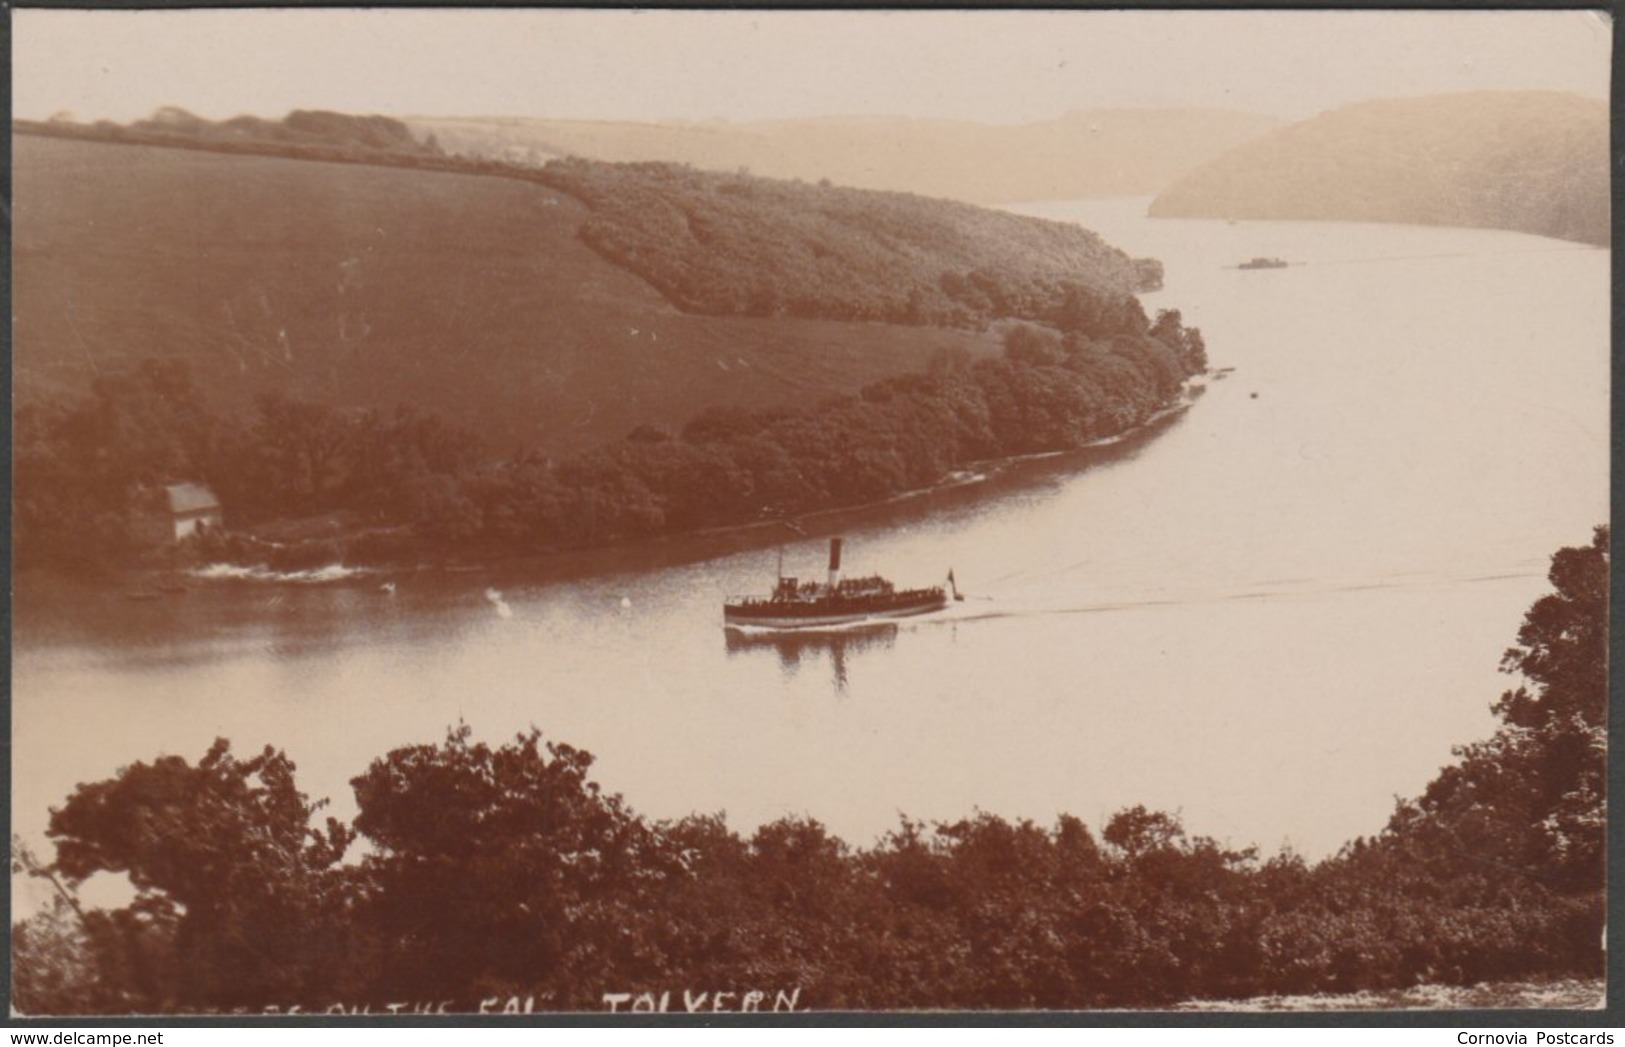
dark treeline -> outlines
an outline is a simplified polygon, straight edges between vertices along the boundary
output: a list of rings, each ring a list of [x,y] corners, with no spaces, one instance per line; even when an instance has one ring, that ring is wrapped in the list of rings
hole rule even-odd
[[[455,476],[474,476],[485,457],[477,438],[432,416],[403,407],[394,412],[346,411],[272,395],[260,397],[251,416],[221,416],[206,408],[181,360],[147,360],[132,373],[98,378],[87,397],[19,405],[14,414],[13,549],[17,567],[49,566],[69,570],[116,568],[175,553],[152,539],[152,518],[163,515],[162,485],[198,480],[210,485],[227,508],[227,525],[242,527],[356,506],[351,538],[355,555],[411,548],[404,520],[433,515],[425,508]],[[281,549],[218,532],[194,541],[179,554],[238,559],[272,556],[315,557],[318,564],[340,560],[346,549],[328,542]],[[289,561],[277,567],[313,566]]]
[[[81,400],[22,405],[14,421],[15,546],[18,565],[126,564],[141,554],[140,520],[164,483],[202,480],[219,494],[231,531],[242,532],[280,517],[343,513],[351,519],[344,540],[271,547],[223,532],[206,536],[189,553],[292,569],[330,562],[381,563],[428,554],[514,553],[624,540],[876,501],[940,481],[947,473],[973,461],[1074,447],[1140,425],[1175,399],[1184,379],[1206,367],[1201,335],[1167,310],[1150,324],[1133,297],[1068,316],[1069,333],[1022,324],[1007,331],[1003,356],[978,360],[946,354],[930,372],[895,377],[805,411],[706,410],[676,434],[645,425],[615,444],[559,460],[531,451],[494,463],[473,436],[422,411],[348,411],[277,397],[262,397],[249,417],[221,417],[206,409],[180,362],[147,362],[133,374],[99,379]]]
[[[590,754],[528,734],[495,748],[456,728],[443,743],[397,748],[352,780],[359,814],[316,829],[290,760],[273,750],[242,760],[221,740],[195,764],[175,755],[126,767],[113,779],[81,785],[50,818],[56,860],[47,866],[14,841],[14,869],[52,881],[58,904],[14,926],[13,1003],[23,1013],[215,1012],[445,1002],[453,1010],[518,996],[540,1009],[602,1009],[607,992],[798,990],[801,1008],[1074,1008],[1159,1006],[1185,1000],[1603,973],[1608,530],[1600,527],[1591,545],[1558,552],[1550,576],[1556,591],[1534,603],[1503,666],[1523,679],[1494,706],[1502,724],[1492,739],[1464,747],[1418,799],[1400,803],[1385,830],[1313,865],[1288,852],[1267,859],[1184,832],[1176,817],[1135,807],[1115,814],[1097,833],[1069,816],[1049,828],[985,814],[929,826],[907,820],[873,847],[853,849],[808,818],[787,818],[741,836],[716,815],[652,823],[589,779]],[[76,885],[99,872],[127,873],[137,893],[124,908],[84,910]]]

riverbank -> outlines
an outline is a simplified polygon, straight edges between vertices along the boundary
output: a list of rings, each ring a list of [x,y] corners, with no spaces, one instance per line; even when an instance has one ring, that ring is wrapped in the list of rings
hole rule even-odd
[[[200,636],[221,625],[217,604],[233,608],[228,616],[246,628],[255,617],[279,620],[286,607],[304,604],[324,593],[348,606],[392,606],[407,599],[466,590],[470,602],[483,603],[487,587],[504,592],[551,585],[599,588],[609,579],[632,572],[661,572],[877,528],[930,526],[926,521],[994,511],[1003,502],[1024,502],[1085,473],[1131,459],[1181,421],[1202,387],[1198,381],[1184,397],[1130,432],[1080,448],[970,463],[933,486],[864,505],[829,508],[792,517],[579,547],[516,552],[511,549],[465,547],[438,557],[426,542],[423,555],[388,564],[329,557],[302,562],[290,554],[280,567],[198,560],[69,574],[47,567],[20,570],[14,577],[15,641],[24,645],[55,645],[105,640],[111,627],[138,637],[160,637],[175,629]],[[328,547],[349,518],[335,514],[271,532],[286,540],[300,534],[311,548]],[[966,576],[960,586],[974,595],[984,581]],[[239,605],[244,599],[259,610],[244,612]]]
[[[597,558],[622,563],[629,556],[666,566],[803,539],[827,536],[865,518],[917,503],[923,512],[1003,490],[1008,483],[1023,484],[1081,472],[1149,440],[1186,413],[1217,376],[1211,372],[1186,380],[1176,400],[1124,431],[1071,448],[966,462],[931,485],[870,502],[828,506],[795,514],[656,535],[518,551],[508,544],[489,542],[438,543],[399,527],[389,528],[368,524],[353,513],[330,513],[299,520],[285,520],[247,534],[219,532],[194,541],[168,555],[172,561],[116,574],[114,583],[135,598],[151,598],[185,585],[233,582],[296,584],[385,584],[402,576],[438,572],[473,572],[516,567],[530,575],[539,564],[555,564],[566,578],[598,573],[591,565]]]

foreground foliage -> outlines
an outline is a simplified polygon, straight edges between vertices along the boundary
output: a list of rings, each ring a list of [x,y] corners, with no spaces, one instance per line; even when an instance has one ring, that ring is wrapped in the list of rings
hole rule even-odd
[[[931,827],[907,820],[873,848],[853,850],[809,818],[785,818],[742,837],[715,815],[652,824],[590,780],[591,755],[530,733],[493,748],[460,726],[440,744],[395,749],[353,780],[359,811],[352,825],[311,826],[315,806],[295,788],[293,764],[274,750],[242,762],[220,741],[195,766],[176,756],[130,766],[112,780],[82,785],[51,818],[57,861],[46,868],[14,844],[14,870],[52,879],[59,904],[14,927],[14,1005],[28,1013],[203,1011],[440,1001],[472,1009],[482,1000],[525,997],[539,1009],[598,1009],[606,992],[692,988],[799,989],[802,1005],[823,1008],[1142,1008],[1273,994],[1362,993],[1365,1000],[1421,1000],[1413,986],[1602,975],[1605,672],[1609,531],[1602,527],[1589,546],[1559,551],[1550,574],[1555,591],[1533,605],[1504,664],[1524,681],[1494,706],[1503,724],[1491,740],[1463,747],[1418,800],[1401,802],[1385,831],[1313,866],[1289,852],[1266,859],[1187,834],[1175,817],[1137,807],[1116,813],[1097,834],[1070,816],[1050,828],[983,814]],[[138,894],[123,909],[82,912],[71,888],[96,872],[126,873]],[[340,860],[357,834],[371,845],[350,865]]]

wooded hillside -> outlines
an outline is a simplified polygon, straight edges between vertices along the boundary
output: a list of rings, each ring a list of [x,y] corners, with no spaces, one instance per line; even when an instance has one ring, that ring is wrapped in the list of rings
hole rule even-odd
[[[1150,214],[1160,217],[1366,221],[1505,229],[1601,245],[1610,243],[1609,120],[1607,102],[1554,92],[1484,92],[1359,103],[1284,127],[1239,146],[1175,182],[1154,200]]]
[[[1081,298],[1118,307],[1141,285],[1142,272],[1127,255],[1079,226],[915,196],[705,172],[669,163],[615,164],[562,159],[546,166],[543,177],[582,199],[593,212],[581,231],[583,239],[606,257],[641,275],[683,309],[705,313],[829,318],[902,324],[977,327],[1003,317],[1058,323],[1064,310]]]
[[[1070,448],[1128,431],[1176,401],[1182,381],[1206,368],[1202,337],[1170,309],[1148,318],[1131,289],[1161,276],[1154,260],[1133,260],[1080,227],[906,195],[706,173],[672,165],[571,162],[524,170],[412,152],[379,158],[340,146],[341,163],[239,152],[287,145],[246,138],[225,151],[195,136],[185,149],[25,134],[17,138],[15,349],[19,562],[78,566],[126,564],[146,552],[128,522],[141,499],[167,483],[206,480],[224,500],[229,526],[248,529],[286,517],[338,511],[391,538],[277,553],[280,558],[390,562],[419,556],[502,555],[637,538],[875,501],[927,486],[974,460]],[[196,553],[253,562],[266,547],[228,543]],[[333,134],[392,136],[391,125],[337,123]]]
[[[566,451],[620,437],[642,423],[677,427],[706,406],[800,406],[904,371],[918,371],[943,352],[992,353],[998,337],[981,329],[993,319],[1022,318],[1067,328],[1132,306],[1129,290],[1161,279],[1157,262],[1130,259],[1082,228],[923,198],[699,172],[674,166],[562,163],[539,169],[441,156],[384,119],[297,112],[278,125],[246,118],[215,125],[167,110],[133,128],[40,125],[14,137],[15,196],[14,369],[18,399],[86,390],[95,378],[127,373],[138,359],[182,359],[209,400],[242,407],[266,392],[359,409],[409,404],[441,414],[499,446]]]
[[[144,358],[184,361],[207,401],[223,409],[247,409],[258,394],[276,393],[355,410],[411,404],[475,430],[496,449],[572,450],[620,438],[641,423],[677,427],[709,405],[769,408],[803,404],[898,373],[922,370],[939,352],[991,353],[997,336],[977,331],[789,319],[700,316],[682,313],[640,278],[585,246],[578,233],[591,214],[576,197],[530,180],[363,162],[332,163],[213,151],[27,136],[14,136],[13,373],[18,401],[87,392],[95,379],[127,374]]]

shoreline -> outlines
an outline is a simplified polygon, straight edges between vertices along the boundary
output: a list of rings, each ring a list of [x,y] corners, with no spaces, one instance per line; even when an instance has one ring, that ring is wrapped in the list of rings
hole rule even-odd
[[[583,546],[524,551],[506,547],[423,547],[423,557],[359,563],[343,558],[276,569],[262,561],[203,560],[186,564],[128,565],[94,575],[75,576],[43,567],[17,575],[17,596],[64,579],[135,607],[166,605],[191,591],[238,587],[268,591],[283,587],[327,589],[383,588],[410,576],[487,575],[509,567],[520,576],[569,581],[602,576],[626,569],[625,560],[666,567],[784,543],[826,537],[865,517],[915,503],[924,508],[937,498],[979,500],[991,486],[1030,474],[1053,475],[1045,466],[1056,465],[1055,474],[1086,471],[1126,446],[1151,437],[1185,414],[1220,372],[1211,370],[1187,379],[1174,400],[1132,427],[1075,447],[966,462],[932,485],[903,492],[876,502],[818,508],[782,518],[749,521]],[[232,536],[247,546],[289,548],[342,545],[361,531],[338,532],[294,543],[278,544],[247,534]]]
[[[929,486],[908,490],[878,501],[810,509],[792,516],[727,524],[575,547],[560,547],[532,552],[493,551],[493,555],[460,555],[453,549],[448,555],[424,561],[374,564],[335,562],[285,574],[293,584],[342,584],[345,579],[336,577],[329,581],[303,577],[327,572],[350,571],[356,576],[385,577],[423,572],[466,573],[486,570],[507,563],[534,563],[541,560],[586,557],[617,551],[660,548],[682,543],[745,538],[782,529],[791,531],[798,540],[827,536],[821,523],[832,518],[868,514],[955,491],[973,491],[1024,466],[1118,447],[1136,438],[1153,435],[1160,427],[1184,415],[1204,390],[1213,372],[1189,378],[1174,401],[1122,432],[1090,441],[1077,447],[970,461]],[[186,574],[227,566],[240,566],[251,573],[253,566],[206,564],[186,570]]]

